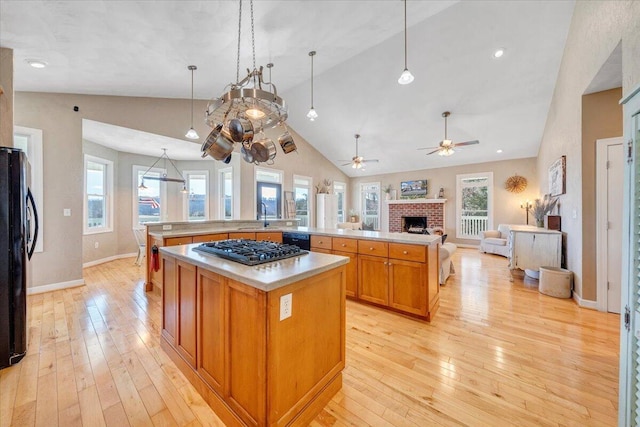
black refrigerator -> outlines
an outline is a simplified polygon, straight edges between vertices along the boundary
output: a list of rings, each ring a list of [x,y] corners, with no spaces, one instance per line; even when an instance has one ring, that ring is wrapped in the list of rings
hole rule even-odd
[[[27,350],[27,327],[26,294],[30,271],[29,262],[35,248],[38,230],[38,221],[36,207],[28,186],[29,166],[25,153],[18,149],[0,147],[0,370],[18,362],[23,358]]]

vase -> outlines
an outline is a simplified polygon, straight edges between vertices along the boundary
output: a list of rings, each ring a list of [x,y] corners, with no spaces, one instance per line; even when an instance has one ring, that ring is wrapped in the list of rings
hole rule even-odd
[[[543,228],[544,226],[544,219],[536,219],[536,226],[540,228]]]

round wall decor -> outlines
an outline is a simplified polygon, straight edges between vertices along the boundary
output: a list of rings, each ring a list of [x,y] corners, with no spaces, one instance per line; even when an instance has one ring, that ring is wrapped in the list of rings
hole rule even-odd
[[[523,177],[516,174],[516,175],[512,176],[507,179],[505,183],[505,187],[509,192],[516,193],[521,193],[526,189],[527,185],[527,179]]]

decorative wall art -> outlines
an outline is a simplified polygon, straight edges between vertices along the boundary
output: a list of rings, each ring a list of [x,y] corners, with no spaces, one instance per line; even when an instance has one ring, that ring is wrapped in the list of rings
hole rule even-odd
[[[405,181],[401,182],[400,194],[402,199],[426,198],[427,192],[427,180],[415,180],[413,181]]]
[[[566,156],[562,156],[553,163],[549,169],[549,194],[552,196],[556,196],[561,195],[566,193]]]
[[[521,193],[526,189],[527,185],[527,180],[524,176],[515,175],[510,177],[506,180],[505,185],[505,189],[510,192],[515,193]]]

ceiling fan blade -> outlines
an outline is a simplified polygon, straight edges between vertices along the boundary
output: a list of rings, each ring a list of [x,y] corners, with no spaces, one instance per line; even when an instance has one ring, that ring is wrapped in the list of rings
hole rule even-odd
[[[437,149],[440,147],[425,147],[421,148],[416,149],[418,150],[430,150]]]
[[[347,166],[352,164],[352,162],[350,161],[347,163],[345,163],[340,166]]]
[[[377,159],[365,159],[367,160],[362,160],[362,163],[377,163],[380,161]]]
[[[438,148],[434,150],[426,154],[426,155],[430,155],[438,152],[442,149]]]
[[[479,141],[477,140],[472,140],[474,141],[469,141],[457,143],[452,144],[452,146],[458,147],[463,146],[479,144]]]

